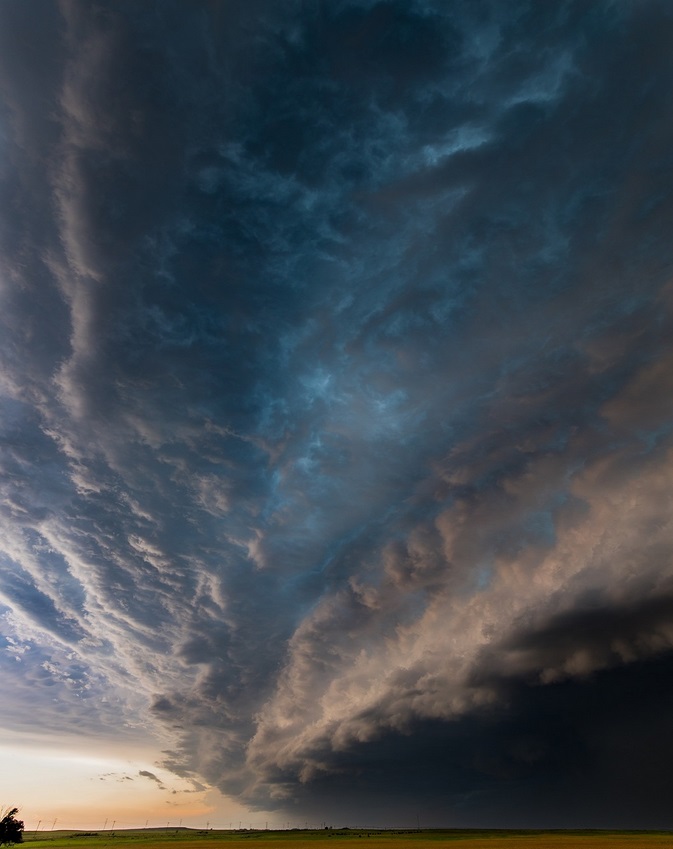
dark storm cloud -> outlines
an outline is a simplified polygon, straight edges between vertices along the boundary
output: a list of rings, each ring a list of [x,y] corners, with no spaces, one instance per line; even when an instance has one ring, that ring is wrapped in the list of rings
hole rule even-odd
[[[667,776],[672,750],[669,716],[671,705],[671,654],[666,652],[653,661],[606,670],[596,676],[536,687],[514,676],[507,684],[507,699],[495,707],[449,722],[416,719],[404,734],[389,732],[348,752],[330,753],[331,772],[317,776],[310,784],[296,784],[290,776],[277,776],[291,780],[293,805],[316,816],[328,809],[335,825],[348,822],[372,826],[391,824],[428,827],[449,824],[459,827],[563,827],[580,822],[589,827],[671,827],[667,809]]]
[[[660,755],[643,756],[649,727],[666,738],[667,688],[656,694],[654,671],[668,669],[673,538],[670,515],[673,294],[671,287],[671,16],[666,4],[365,2],[301,3],[47,3],[36,23],[24,2],[0,6],[2,356],[0,409],[3,633],[17,696],[2,709],[7,728],[25,728],[21,702],[33,682],[58,692],[60,713],[39,696],[39,723],[60,731],[86,717],[87,727],[163,736],[174,771],[206,780],[250,805],[413,821],[424,798],[428,821],[479,824],[666,824],[662,798],[645,792],[628,805],[569,808],[578,769],[599,782],[616,763],[634,763],[645,787],[660,779]],[[621,687],[638,692],[628,706],[608,707]]]
[[[499,680],[505,681],[512,677],[524,680],[530,676],[538,683],[546,683],[567,678],[588,676],[597,670],[618,666],[670,650],[673,637],[673,602],[670,597],[658,596],[656,598],[602,608],[577,609],[548,619],[540,630],[529,628],[500,645],[489,658],[488,650],[473,674],[473,680],[481,683],[491,678],[494,684]]]

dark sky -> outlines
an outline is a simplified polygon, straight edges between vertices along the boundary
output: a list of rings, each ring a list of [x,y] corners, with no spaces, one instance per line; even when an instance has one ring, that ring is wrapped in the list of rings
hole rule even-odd
[[[151,734],[162,742],[169,768],[257,809],[342,823],[450,825],[673,827],[673,7],[668,0],[461,0],[108,0],[0,0],[0,671],[4,683],[0,723],[8,734],[82,735],[127,744]]]

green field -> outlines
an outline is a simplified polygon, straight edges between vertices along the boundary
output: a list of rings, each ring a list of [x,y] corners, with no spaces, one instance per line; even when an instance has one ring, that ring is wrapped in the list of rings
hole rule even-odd
[[[308,831],[203,831],[187,829],[148,829],[93,832],[57,831],[42,834],[26,833],[23,840],[33,849],[112,849],[219,849],[318,849],[317,844],[323,844],[322,849],[353,849],[354,845],[372,849],[437,849],[438,844],[451,844],[451,849],[592,849],[673,849],[673,832],[584,831],[434,830],[408,831],[393,830],[385,831],[358,829]]]

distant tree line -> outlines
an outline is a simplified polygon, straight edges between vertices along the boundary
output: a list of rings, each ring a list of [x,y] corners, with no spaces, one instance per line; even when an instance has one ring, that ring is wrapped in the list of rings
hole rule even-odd
[[[0,808],[0,845],[21,843],[23,840],[24,822],[16,818],[19,808],[15,808],[7,809],[3,812]]]

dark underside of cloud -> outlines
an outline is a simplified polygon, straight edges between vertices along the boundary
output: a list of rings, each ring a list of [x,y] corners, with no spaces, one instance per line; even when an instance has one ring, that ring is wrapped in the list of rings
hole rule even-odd
[[[389,732],[377,740],[329,759],[331,772],[306,785],[291,785],[295,809],[318,816],[327,810],[336,824],[432,826],[531,828],[566,828],[578,824],[590,828],[671,828],[669,776],[673,745],[670,715],[673,705],[673,655],[669,652],[652,661],[599,673],[593,678],[532,688],[520,679],[507,681],[507,702],[490,711],[449,722],[430,720],[412,722],[404,735]]]
[[[175,773],[214,785],[251,807],[368,824],[673,826],[665,775],[672,758],[673,544],[673,110],[673,13],[669,3],[384,0],[78,3],[0,2],[0,571],[2,673],[11,683],[0,717],[4,728],[126,740],[159,736]]]

